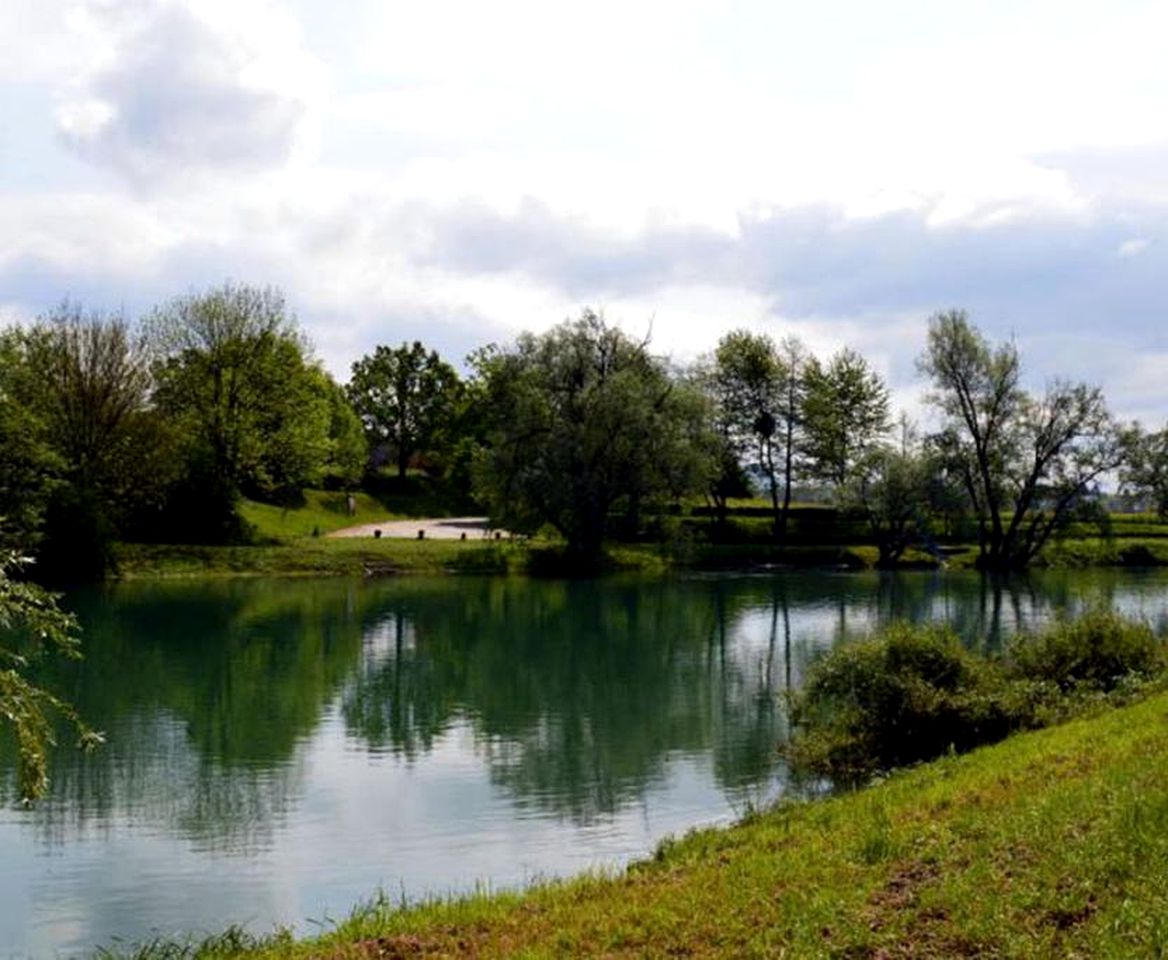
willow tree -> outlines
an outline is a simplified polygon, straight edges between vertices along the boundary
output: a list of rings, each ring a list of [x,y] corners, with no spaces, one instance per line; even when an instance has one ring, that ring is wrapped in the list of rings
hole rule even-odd
[[[485,349],[473,358],[488,423],[485,445],[476,462],[476,495],[489,506],[493,520],[516,530],[533,532],[548,523],[565,539],[570,555],[585,568],[599,558],[610,512],[620,501],[639,501],[657,494],[675,495],[704,488],[709,465],[695,437],[704,429],[702,399],[673,378],[665,362],[649,353],[647,343],[634,341],[590,310],[577,320],[564,322],[542,335],[523,334],[509,347]]]

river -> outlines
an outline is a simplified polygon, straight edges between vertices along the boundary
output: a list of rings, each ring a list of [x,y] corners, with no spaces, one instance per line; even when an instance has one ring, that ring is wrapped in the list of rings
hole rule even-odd
[[[17,805],[10,740],[0,744],[0,957],[72,955],[121,941],[207,935],[236,922],[261,933],[286,924],[302,935],[324,928],[380,889],[394,900],[522,885],[536,878],[616,866],[650,852],[661,836],[726,821],[782,792],[785,772],[775,749],[786,735],[782,692],[797,687],[815,653],[893,618],[949,620],[974,646],[994,652],[1013,631],[1101,602],[1168,627],[1168,571],[1041,571],[1002,582],[967,573],[713,575],[569,582],[528,579],[262,580],[131,583],[69,593],[64,602],[83,622],[85,661],[46,667],[39,679],[73,703],[108,742],[91,756],[64,746],[53,751],[50,795],[29,810]]]

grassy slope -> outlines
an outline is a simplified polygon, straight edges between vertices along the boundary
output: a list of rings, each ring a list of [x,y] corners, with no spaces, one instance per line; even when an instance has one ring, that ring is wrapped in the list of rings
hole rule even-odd
[[[357,956],[465,955],[497,956],[629,955],[849,957],[1028,956],[1163,956],[1168,931],[1168,693],[1137,705],[1009,740],[999,745],[911,770],[859,793],[811,803],[786,805],[730,829],[701,831],[663,846],[655,858],[610,878],[592,877],[537,887],[525,894],[485,895],[398,911],[387,904],[369,906],[321,940],[296,944],[285,938],[260,949],[264,955]]]
[[[317,575],[365,575],[462,572],[504,573],[521,564],[523,550],[508,543],[486,544],[480,541],[419,541],[403,539],[324,539],[322,535],[347,526],[407,518],[428,512],[438,517],[446,513],[427,496],[375,498],[364,492],[354,493],[356,512],[350,517],[344,492],[308,490],[303,505],[290,509],[243,499],[240,510],[243,519],[254,528],[257,546],[221,546],[146,544],[119,544],[117,554],[119,576],[128,578],[147,577]]]
[[[241,503],[240,512],[244,520],[256,529],[258,538],[281,540],[312,536],[314,531],[323,534],[349,526],[398,518],[385,505],[364,492],[353,493],[356,509],[354,517],[347,512],[346,492],[310,490],[304,492],[304,505],[290,509],[244,499]]]

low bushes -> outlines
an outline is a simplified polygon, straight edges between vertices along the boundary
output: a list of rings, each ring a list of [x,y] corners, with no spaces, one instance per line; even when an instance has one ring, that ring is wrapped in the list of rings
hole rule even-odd
[[[1041,633],[1022,636],[1007,649],[1008,666],[1012,673],[1022,678],[1054,684],[1064,693],[1080,689],[1109,692],[1131,676],[1146,678],[1160,671],[1164,665],[1164,646],[1148,624],[1125,618],[1111,610],[1098,609],[1090,611],[1073,620],[1060,621]]]
[[[1165,671],[1164,645],[1148,625],[1099,609],[1072,621],[1059,621],[1040,633],[1018,636],[1001,659],[993,660],[969,652],[950,628],[938,625],[892,624],[873,638],[836,648],[813,666],[802,692],[792,697],[791,714],[795,735],[785,750],[796,774],[829,778],[838,785],[857,784],[878,772],[997,741],[1014,731],[1040,726],[1082,710],[1084,703],[1115,696]]]

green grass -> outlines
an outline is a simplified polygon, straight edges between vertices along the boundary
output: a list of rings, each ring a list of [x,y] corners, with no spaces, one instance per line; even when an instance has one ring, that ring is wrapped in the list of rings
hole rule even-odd
[[[432,541],[416,542],[399,539],[339,541],[325,540],[323,535],[347,526],[414,517],[450,515],[451,504],[423,478],[411,477],[404,481],[384,480],[376,493],[356,492],[356,515],[349,516],[344,491],[307,490],[301,507],[287,508],[247,500],[241,501],[241,515],[254,531],[255,546],[211,547],[176,545],[120,545],[116,553],[119,577],[225,575],[358,575],[371,573],[526,572],[554,574],[558,568],[547,560],[555,549],[548,544],[483,545]],[[877,548],[862,541],[819,544],[800,531],[800,516],[833,515],[828,507],[800,504],[792,528],[792,544],[782,547],[770,543],[770,519],[744,516],[733,520],[742,542],[710,543],[704,538],[709,518],[686,518],[674,521],[662,543],[612,544],[601,570],[659,572],[672,568],[729,569],[760,566],[868,568],[876,564]],[[1117,515],[1113,520],[1114,537],[1067,538],[1050,545],[1038,562],[1052,566],[1096,566],[1168,564],[1168,537],[1128,537],[1119,534],[1155,526],[1155,518],[1142,515]],[[973,567],[977,556],[975,545],[946,546],[946,564],[953,568]],[[937,566],[937,558],[919,550],[909,550],[901,562],[902,567]],[[733,501],[740,508],[767,506],[764,501]]]
[[[662,844],[654,857],[620,872],[537,885],[525,893],[482,894],[403,909],[381,896],[320,939],[293,944],[284,932],[268,944],[221,938],[180,952],[155,945],[141,955],[373,957],[465,955],[539,957],[565,956],[1016,957],[1164,957],[1168,933],[1168,693],[1139,703],[905,771],[863,791],[818,801],[784,804],[727,829],[704,830]]]
[[[392,539],[327,539],[307,538],[292,543],[251,546],[226,546],[119,544],[116,552],[117,576],[126,579],[145,578],[227,576],[369,576],[407,574],[476,573],[507,573],[522,567],[526,553],[524,547],[505,542],[486,544],[460,541]]]
[[[304,504],[294,508],[286,508],[244,499],[240,505],[240,513],[245,522],[255,529],[257,539],[281,541],[324,534],[345,527],[397,518],[385,504],[364,492],[353,493],[356,509],[355,515],[350,516],[347,510],[347,494],[342,491],[306,490],[304,494]]]
[[[1168,539],[1135,537],[1098,537],[1075,539],[1068,538],[1048,544],[1040,558],[1041,563],[1051,566],[1071,567],[1092,566],[1139,566],[1168,564]]]
[[[555,573],[555,569],[539,565],[539,553],[547,545],[505,542],[488,545],[472,542],[388,538],[336,539],[304,537],[251,546],[119,544],[115,552],[119,578],[191,576],[363,575],[382,573],[527,572]],[[611,547],[602,571],[662,572],[679,568],[725,570],[766,567],[866,569],[876,564],[877,548],[865,545],[780,547],[766,544],[692,544],[616,544]],[[1049,566],[1112,566],[1124,564],[1123,554],[1085,541],[1061,545],[1044,560]],[[973,568],[977,548],[967,547],[945,558],[952,569]],[[936,559],[921,551],[908,551],[902,566],[936,566]],[[1168,550],[1153,551],[1138,558],[1145,562],[1168,563]]]

